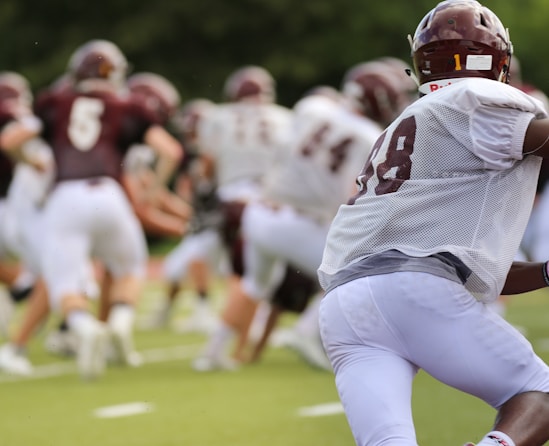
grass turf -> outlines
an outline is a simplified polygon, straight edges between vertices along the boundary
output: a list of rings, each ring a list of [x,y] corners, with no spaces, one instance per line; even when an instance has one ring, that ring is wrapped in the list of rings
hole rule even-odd
[[[141,368],[133,369],[111,366],[99,381],[83,382],[76,373],[72,359],[58,358],[45,352],[43,345],[44,329],[33,341],[29,348],[29,355],[39,371],[39,377],[32,379],[16,379],[0,374],[0,446],[6,446],[188,446],[335,446],[354,445],[344,414],[337,410],[338,401],[332,374],[311,369],[290,350],[269,348],[260,364],[248,366],[235,373],[219,372],[200,374],[191,369],[190,362],[205,340],[204,336],[193,334],[177,334],[167,328],[153,331],[136,331],[136,344],[145,356],[146,362]],[[415,381],[413,404],[419,445],[427,446],[443,444],[460,445],[467,441],[477,441],[491,426],[495,413],[481,402],[438,383],[424,373],[420,373]],[[536,350],[547,360],[549,292],[545,290],[509,299],[508,318],[512,323],[525,327]],[[142,413],[110,418],[97,417],[97,409],[136,402],[144,409]],[[161,298],[161,286],[156,282],[149,282],[139,312],[149,309]],[[301,408],[332,403],[336,410],[323,416],[300,416]],[[189,297],[184,298],[178,314],[185,315],[188,311]],[[288,323],[293,319],[289,315],[283,322]]]

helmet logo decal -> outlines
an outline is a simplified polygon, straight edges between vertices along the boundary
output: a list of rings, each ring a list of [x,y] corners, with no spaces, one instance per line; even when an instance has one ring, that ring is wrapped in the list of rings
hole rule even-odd
[[[455,66],[455,70],[457,71],[461,71],[462,67],[461,66],[460,55],[458,54],[454,54]]]
[[[487,70],[487,71],[492,69],[492,55],[467,55],[466,70]]]

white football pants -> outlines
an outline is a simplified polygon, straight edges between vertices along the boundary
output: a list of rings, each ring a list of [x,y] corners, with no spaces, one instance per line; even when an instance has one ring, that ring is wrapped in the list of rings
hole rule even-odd
[[[420,368],[447,385],[476,396],[496,409],[515,394],[527,391],[549,392],[549,367],[537,357],[528,341],[506,321],[477,300],[458,283],[426,273],[399,272],[356,279],[332,290],[323,299],[320,310],[320,324],[323,343],[334,369],[337,388],[357,445],[379,445],[384,444],[413,446],[417,445],[411,410],[412,384],[415,375]]]

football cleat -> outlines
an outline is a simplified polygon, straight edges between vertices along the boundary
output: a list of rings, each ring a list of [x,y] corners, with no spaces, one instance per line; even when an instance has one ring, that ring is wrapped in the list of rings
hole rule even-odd
[[[111,312],[108,323],[112,344],[114,348],[114,353],[113,357],[124,364],[130,367],[138,367],[143,364],[143,360],[140,354],[134,350],[133,333],[133,314],[122,306],[119,308],[114,308]]]
[[[178,333],[197,333],[210,334],[214,332],[218,326],[219,322],[216,314],[209,308],[209,304],[201,302],[198,302],[192,315],[185,319],[174,324],[174,331]]]
[[[213,357],[211,356],[202,356],[195,359],[192,363],[192,367],[194,371],[201,372],[224,371],[237,371],[239,368],[239,363],[235,360],[226,356]]]
[[[84,330],[80,330],[79,343],[77,355],[77,364],[79,372],[82,378],[87,380],[91,380],[96,378],[103,374],[105,367],[105,353],[108,337],[108,332],[103,323],[97,321],[96,323],[92,324]]]
[[[298,335],[300,334],[294,332],[294,336],[287,339],[287,346],[296,352],[307,363],[314,368],[321,370],[332,371],[332,367],[319,338],[315,337]]]
[[[0,370],[12,375],[21,376],[28,376],[32,375],[33,371],[32,365],[26,356],[21,352],[12,344],[8,343],[0,347]]]
[[[68,357],[76,356],[78,349],[78,339],[72,331],[56,329],[50,332],[47,336],[44,342],[45,349],[50,353],[61,356]]]
[[[139,324],[139,328],[143,330],[155,330],[164,328],[168,326],[171,315],[171,308],[168,306],[166,306],[161,308],[155,313],[144,318]]]

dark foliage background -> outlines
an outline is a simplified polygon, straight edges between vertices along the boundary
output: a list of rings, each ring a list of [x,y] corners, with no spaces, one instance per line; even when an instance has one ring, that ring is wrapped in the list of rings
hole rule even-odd
[[[264,65],[277,78],[280,102],[291,106],[304,91],[315,85],[324,84],[338,86],[345,71],[352,65],[375,57],[391,55],[409,61],[408,33],[413,33],[418,22],[437,2],[429,0],[393,0],[378,2],[359,0],[100,0],[84,2],[69,0],[1,0],[0,5],[0,70],[18,71],[29,79],[35,90],[42,88],[62,74],[69,56],[77,46],[92,38],[104,38],[116,42],[125,53],[136,71],[151,71],[164,75],[178,87],[184,100],[201,97],[220,101],[223,81],[231,71],[245,64]],[[520,58],[524,78],[545,91],[549,91],[549,80],[546,74],[549,64],[545,46],[549,3],[545,0],[487,0],[483,3],[492,9],[510,29],[516,53]]]

